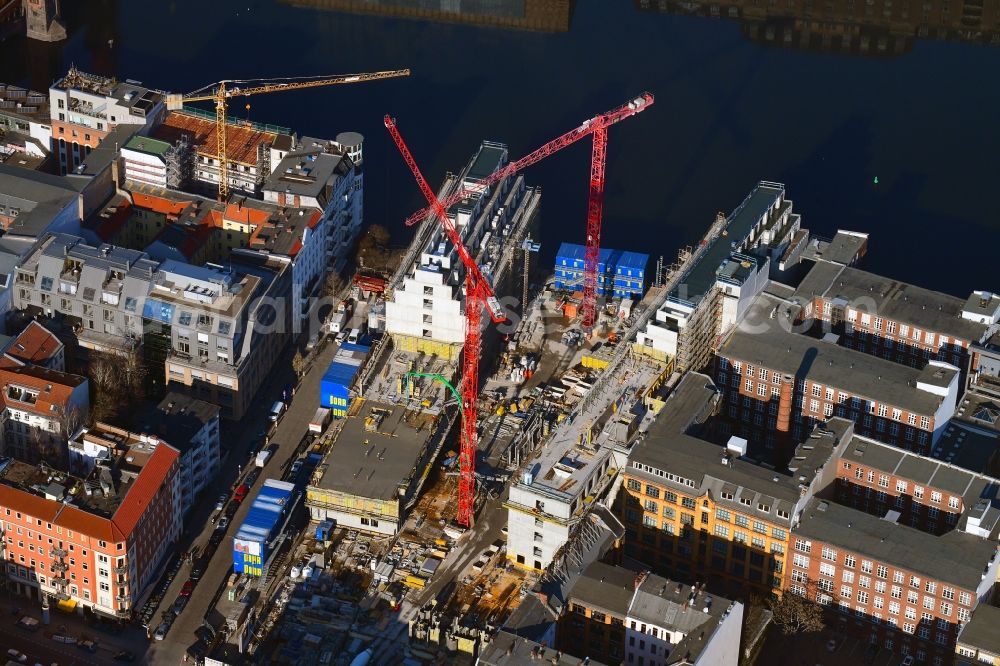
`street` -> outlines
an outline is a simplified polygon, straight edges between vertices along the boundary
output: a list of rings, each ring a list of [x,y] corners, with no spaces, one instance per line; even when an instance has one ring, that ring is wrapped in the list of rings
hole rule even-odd
[[[146,660],[157,663],[182,663],[187,648],[198,640],[194,633],[213,604],[220,587],[224,585],[232,569],[232,536],[244,519],[264,480],[268,478],[280,478],[304,435],[318,406],[320,380],[337,350],[337,344],[330,337],[310,365],[289,406],[279,423],[271,442],[280,448],[268,461],[261,475],[230,521],[225,537],[212,557],[186,607],[174,622],[164,641],[152,643]],[[268,406],[278,397],[286,383],[294,384],[290,360],[293,350],[288,350],[284,358],[277,360],[269,383],[260,390],[251,416],[243,421],[238,435],[227,439],[234,445],[221,471],[217,488],[220,492],[233,486],[254,464],[249,452],[258,443],[260,430],[267,430],[266,414]],[[213,496],[202,503],[197,517],[191,516],[190,525],[205,525],[190,546],[203,550],[216,527],[207,520],[215,503]],[[190,574],[191,564],[186,562],[164,596],[160,609],[166,609],[173,603]],[[155,630],[160,614],[159,610],[151,630]],[[237,471],[239,464],[243,468],[238,476]]]

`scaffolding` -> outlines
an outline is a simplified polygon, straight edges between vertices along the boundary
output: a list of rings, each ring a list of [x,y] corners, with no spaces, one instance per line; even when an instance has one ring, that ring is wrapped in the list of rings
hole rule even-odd
[[[182,136],[178,141],[164,152],[166,171],[166,186],[171,189],[184,189],[190,181],[193,170],[194,152],[186,134]]]

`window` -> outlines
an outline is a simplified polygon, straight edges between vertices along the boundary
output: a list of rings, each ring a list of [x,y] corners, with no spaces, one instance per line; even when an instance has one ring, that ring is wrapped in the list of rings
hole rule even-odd
[[[850,568],[854,568],[856,565],[856,560],[855,556],[851,555],[845,555],[844,562],[844,566]]]
[[[920,486],[915,486],[913,492],[915,499],[922,499],[924,494],[924,489]]]
[[[920,588],[921,580],[918,576],[911,576],[909,583],[911,587],[919,589]]]
[[[729,522],[731,518],[731,515],[729,511],[720,508],[716,508],[716,519],[719,520]]]
[[[955,595],[954,594],[954,589],[949,587],[943,587],[941,593],[942,599],[949,600],[954,600]]]
[[[833,565],[826,563],[820,563],[819,571],[821,575],[831,577],[835,577],[836,573],[836,569]]]
[[[850,571],[842,571],[842,578],[843,582],[848,583],[854,583],[854,573]]]
[[[793,557],[793,565],[800,568],[809,569],[809,558],[800,554],[795,553]]]

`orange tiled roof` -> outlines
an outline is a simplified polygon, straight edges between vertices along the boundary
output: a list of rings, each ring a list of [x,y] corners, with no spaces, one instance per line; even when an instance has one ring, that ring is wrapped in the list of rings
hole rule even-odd
[[[51,500],[5,484],[0,484],[0,507],[9,508],[60,526],[91,538],[111,542],[121,542],[127,540],[137,525],[142,514],[166,479],[179,454],[173,447],[160,443],[128,490],[119,507],[111,519],[98,516],[78,507]]]
[[[177,111],[168,113],[162,124],[152,133],[155,138],[174,144],[183,135],[187,135],[198,153],[214,157],[218,155],[218,139],[215,121]],[[257,165],[257,148],[261,143],[273,144],[277,137],[275,133],[260,131],[243,125],[227,124],[226,136],[228,157],[231,161],[249,165]]]
[[[142,193],[134,192],[132,194],[134,204],[136,207],[150,210],[169,216],[177,216],[193,202],[189,201],[177,201]]]
[[[12,368],[0,368],[0,386],[3,390],[0,399],[5,406],[51,416],[58,413],[56,407],[64,409],[68,403],[74,389],[87,380],[83,377],[35,366],[23,366]],[[7,387],[12,383],[38,392],[35,403],[23,402],[9,396]]]
[[[166,444],[161,442],[143,467],[139,475],[129,489],[112,519],[116,527],[125,535],[130,535],[138,523],[143,512],[161,487],[179,456],[178,450]]]
[[[11,356],[26,363],[41,364],[49,360],[62,348],[63,344],[58,338],[42,325],[36,321],[32,321],[24,331],[12,340],[7,352]]]

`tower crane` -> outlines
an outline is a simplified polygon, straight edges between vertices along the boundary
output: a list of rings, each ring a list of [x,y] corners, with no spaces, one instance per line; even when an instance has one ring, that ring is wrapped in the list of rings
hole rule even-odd
[[[236,80],[225,80],[210,84],[190,93],[184,94],[171,93],[167,95],[166,104],[168,110],[180,110],[186,102],[215,101],[219,166],[219,201],[227,201],[229,193],[229,184],[228,180],[229,162],[226,147],[226,119],[229,98],[234,97],[343,84],[357,83],[409,76],[410,69],[401,69],[364,73],[329,76]]]
[[[500,323],[506,320],[503,308],[475,260],[468,251],[454,224],[440,201],[425,179],[391,117],[384,116],[385,125],[447,237],[454,247],[466,269],[465,282],[466,297],[465,326],[461,382],[461,405],[462,417],[459,460],[460,465],[457,522],[467,528],[472,526],[474,510],[475,487],[474,471],[477,446],[477,405],[479,390],[478,378],[482,329],[482,310],[484,306],[494,323]]]
[[[592,136],[592,150],[587,214],[584,287],[581,315],[583,329],[590,331],[596,319],[596,304],[597,270],[599,258],[602,220],[607,138],[607,130],[609,126],[643,111],[655,102],[653,95],[645,92],[619,107],[585,121],[581,125],[550,141],[518,160],[496,171],[470,188],[461,189],[440,202],[444,209],[474,193],[478,192],[572,144],[587,136]],[[411,225],[426,218],[434,210],[432,205],[408,217],[405,224]]]

